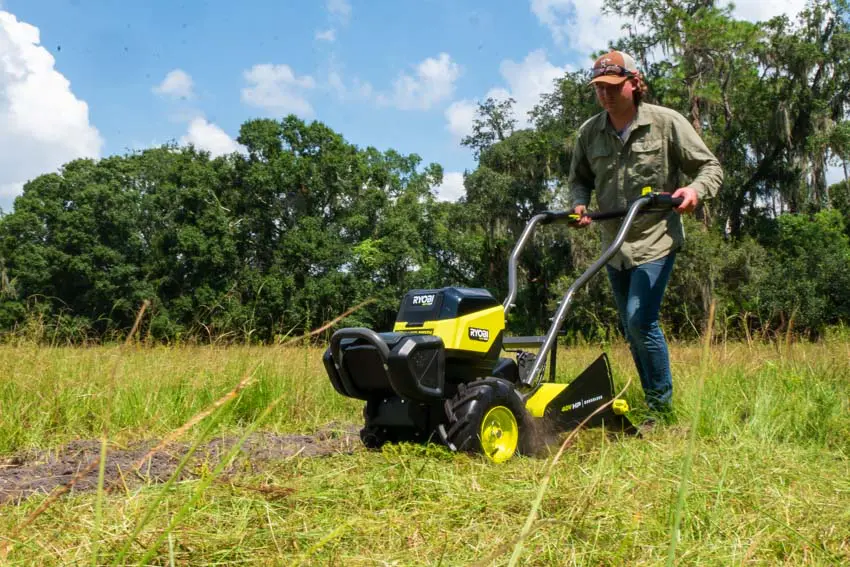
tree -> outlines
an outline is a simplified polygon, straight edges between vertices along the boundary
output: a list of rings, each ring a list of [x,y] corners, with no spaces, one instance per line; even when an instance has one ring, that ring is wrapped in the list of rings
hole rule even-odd
[[[476,159],[480,158],[481,153],[497,142],[502,141],[512,133],[516,125],[516,119],[513,114],[513,106],[516,100],[511,97],[499,101],[489,96],[484,102],[478,104],[476,116],[473,122],[473,133],[461,139],[461,145],[471,148]]]
[[[634,18],[637,22],[615,46],[635,52],[645,68],[653,99],[686,114],[722,162],[727,175],[717,203],[720,224],[729,224],[733,236],[741,235],[748,212],[799,211],[808,203],[824,206],[826,144],[813,144],[813,137],[831,123],[839,123],[846,115],[846,101],[850,86],[850,37],[846,2],[813,1],[799,16],[796,26],[785,15],[757,25],[732,19],[730,7],[718,8],[714,1],[662,1],[606,3],[606,10]],[[660,49],[668,58],[653,62],[650,54]]]

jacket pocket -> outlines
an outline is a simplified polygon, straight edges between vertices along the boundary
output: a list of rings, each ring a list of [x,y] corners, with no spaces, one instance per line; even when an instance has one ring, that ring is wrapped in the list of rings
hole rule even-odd
[[[601,164],[606,164],[612,160],[613,151],[609,147],[602,145],[596,145],[588,149],[588,155],[589,161],[592,165],[595,168]]]
[[[617,178],[615,165],[617,156],[611,148],[604,144],[596,143],[588,149],[588,159],[595,178],[595,189],[600,207],[611,206],[612,200],[616,201],[617,188],[615,183]]]
[[[643,140],[631,146],[630,168],[628,173],[629,185],[626,189],[630,199],[639,196],[642,188],[648,186],[654,191],[662,190],[658,185],[665,176],[665,165],[663,161],[663,144],[661,139],[653,139],[651,140]]]

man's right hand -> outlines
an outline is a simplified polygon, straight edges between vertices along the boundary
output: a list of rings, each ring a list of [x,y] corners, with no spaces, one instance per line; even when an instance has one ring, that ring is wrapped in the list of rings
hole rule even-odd
[[[589,217],[585,216],[587,211],[586,206],[582,205],[578,205],[573,209],[573,213],[579,215],[579,219],[576,224],[579,227],[585,227],[591,224],[593,220]]]

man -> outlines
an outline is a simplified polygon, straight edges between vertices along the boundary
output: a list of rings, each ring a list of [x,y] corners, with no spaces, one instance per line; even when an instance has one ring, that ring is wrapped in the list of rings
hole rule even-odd
[[[673,390],[667,343],[658,323],[660,306],[677,252],[685,241],[681,214],[692,212],[701,201],[716,194],[723,180],[720,164],[688,121],[678,112],[641,101],[646,89],[633,57],[618,51],[612,51],[598,58],[594,63],[591,82],[603,111],[586,121],[580,128],[572,159],[569,182],[572,211],[583,216],[595,191],[599,211],[623,208],[640,196],[644,187],[684,199],[682,204],[673,210],[639,215],[619,251],[606,266],[616,304],[651,414],[650,421],[669,415]],[[607,248],[617,233],[622,220],[600,221],[603,248]],[[591,219],[582,216],[579,225],[584,227],[591,224]],[[692,180],[685,184],[685,175]]]

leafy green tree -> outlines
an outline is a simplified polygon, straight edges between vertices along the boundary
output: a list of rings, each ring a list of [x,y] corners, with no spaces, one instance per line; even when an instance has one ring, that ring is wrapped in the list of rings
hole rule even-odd
[[[247,120],[237,136],[245,151],[213,159],[207,152],[173,145],[100,160],[79,160],[28,182],[13,211],[0,217],[0,331],[48,322],[54,339],[116,338],[128,330],[142,301],[152,301],[143,332],[153,339],[270,341],[309,330],[370,298],[372,302],[340,323],[390,328],[401,296],[408,289],[460,285],[486,287],[501,299],[507,291],[507,259],[523,228],[535,212],[566,207],[566,182],[578,127],[600,110],[584,69],[558,78],[520,125],[513,99],[488,99],[480,103],[471,134],[461,142],[478,159],[477,167],[464,175],[465,196],[457,203],[439,202],[431,192],[444,177],[439,164],[423,164],[419,155],[355,146],[324,124],[295,118]],[[705,327],[709,304],[716,301],[723,321],[740,321],[747,326],[722,325],[724,332],[769,332],[790,326],[815,336],[827,325],[850,319],[845,297],[850,209],[848,193],[850,62],[850,13],[846,0],[811,0],[796,18],[780,17],[756,24],[735,19],[730,7],[711,0],[610,0],[604,8],[632,22],[613,46],[636,54],[646,75],[649,101],[672,107],[687,117],[720,159],[727,176],[718,197],[703,204],[697,220],[687,218],[688,242],[677,263],[663,316],[665,327],[677,337],[694,336]],[[508,327],[515,333],[542,332],[562,292],[599,255],[598,233],[548,225],[537,233],[521,258],[520,293]],[[609,336],[617,319],[603,274],[577,296],[567,324],[567,335],[598,338]],[[826,187],[827,167],[844,166],[845,182]]]
[[[828,326],[850,318],[850,303],[846,291],[850,285],[850,242],[848,238],[843,214],[834,208],[811,215],[784,215],[778,218],[772,232],[764,238],[764,246],[771,251],[769,268],[747,290],[755,300],[761,320],[777,331],[784,331],[792,324],[802,330],[806,330],[816,337]]]
[[[2,253],[17,297],[46,303],[53,312],[66,312],[78,318],[78,330],[84,333],[102,334],[132,322],[139,305],[152,291],[141,273],[142,239],[139,222],[140,195],[127,181],[131,171],[123,158],[109,158],[96,163],[90,160],[78,160],[65,165],[61,174],[44,175],[25,185],[23,194],[16,200],[14,213],[6,216],[2,224]]]

